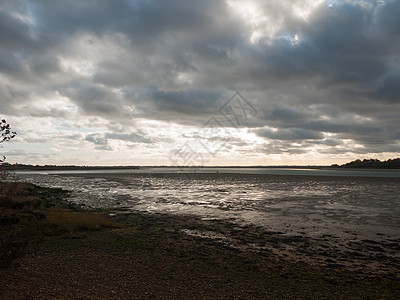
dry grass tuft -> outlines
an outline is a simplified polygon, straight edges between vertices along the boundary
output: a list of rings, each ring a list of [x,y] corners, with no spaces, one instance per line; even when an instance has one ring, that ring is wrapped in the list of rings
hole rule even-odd
[[[100,214],[87,212],[78,212],[62,208],[52,208],[42,211],[46,216],[43,220],[43,230],[46,235],[63,235],[67,237],[82,237],[81,231],[92,231],[107,228],[116,228],[120,226],[108,217]]]
[[[120,226],[108,217],[101,214],[90,212],[81,212],[63,207],[59,199],[65,196],[65,191],[54,189],[48,189],[37,187],[32,184],[15,182],[0,182],[0,268],[8,266],[11,262],[25,254],[28,250],[36,247],[44,236],[60,236],[70,238],[85,238],[85,231],[99,230],[105,228],[115,228]]]

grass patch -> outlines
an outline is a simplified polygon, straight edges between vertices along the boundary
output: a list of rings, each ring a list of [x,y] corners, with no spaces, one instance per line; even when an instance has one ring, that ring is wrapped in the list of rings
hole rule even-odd
[[[84,237],[82,232],[100,230],[106,228],[116,228],[120,227],[118,223],[115,222],[108,217],[100,214],[88,212],[78,212],[63,208],[50,208],[42,211],[45,215],[43,221],[43,230],[45,234],[50,236],[61,235],[65,237],[75,238]]]
[[[34,194],[35,186],[31,184],[27,183],[21,183],[9,182],[7,183],[0,183],[0,207],[9,209],[28,210],[32,210],[40,206],[42,200]]]
[[[0,268],[8,266],[11,262],[25,254],[26,252],[36,248],[43,237],[50,236],[60,236],[66,238],[85,238],[85,232],[99,230],[106,228],[116,228],[120,225],[106,216],[95,212],[81,211],[64,200],[69,192],[59,189],[42,188],[29,183],[9,182],[0,182]]]

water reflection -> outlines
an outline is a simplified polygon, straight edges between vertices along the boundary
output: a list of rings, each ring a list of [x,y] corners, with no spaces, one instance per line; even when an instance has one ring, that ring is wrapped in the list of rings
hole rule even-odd
[[[83,174],[23,174],[21,179],[49,187],[58,187],[72,191],[71,201],[95,208],[112,208],[117,212],[123,209],[178,214],[193,214],[208,218],[221,218],[240,223],[251,223],[287,234],[300,234],[310,236],[332,234],[347,239],[353,238],[354,232],[362,238],[374,239],[382,235],[394,239],[400,238],[400,197],[397,191],[400,180],[395,178],[367,178],[357,177],[349,178],[317,176],[289,176],[237,174],[193,174],[189,177],[178,174],[169,174],[85,173]]]

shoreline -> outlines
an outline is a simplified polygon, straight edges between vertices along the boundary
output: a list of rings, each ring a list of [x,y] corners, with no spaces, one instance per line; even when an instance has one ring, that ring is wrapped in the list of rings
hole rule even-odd
[[[392,274],[400,274],[400,259],[394,256],[390,256],[388,252],[400,251],[400,240],[393,240],[387,249],[378,242],[366,239],[354,244],[354,249],[349,249],[342,245],[334,245],[333,234],[322,235],[326,244],[320,245],[321,240],[295,233],[289,234],[282,232],[272,231],[264,227],[248,223],[239,224],[231,220],[212,218],[205,218],[198,216],[136,211],[111,217],[125,226],[140,219],[145,224],[151,223],[158,224],[163,228],[171,228],[182,235],[183,239],[191,238],[201,242],[212,243],[219,247],[228,248],[246,253],[250,253],[263,256],[267,256],[272,260],[284,262],[304,263],[319,268],[334,268],[338,270],[346,270],[357,272],[364,272],[369,275]]]
[[[253,298],[257,299],[290,298],[309,298],[326,297],[331,298],[366,297],[394,299],[400,295],[399,261],[395,259],[347,256],[333,251],[315,252],[311,242],[301,237],[285,237],[276,232],[270,232],[257,226],[233,224],[225,220],[205,219],[198,217],[136,212],[115,215],[110,218],[122,226],[92,231],[85,231],[83,237],[50,236],[45,238],[36,252],[29,253],[8,269],[0,271],[3,299],[43,298],[56,299],[62,298],[105,299],[126,298],[130,299],[145,298],[170,299],[178,298],[211,299],[228,298],[232,299]],[[87,210],[90,213],[109,214],[109,210]]]

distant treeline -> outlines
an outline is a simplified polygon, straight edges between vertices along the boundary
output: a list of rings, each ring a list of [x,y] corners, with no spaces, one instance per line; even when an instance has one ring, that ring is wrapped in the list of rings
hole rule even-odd
[[[0,164],[1,169],[14,170],[34,170],[38,171],[61,170],[99,170],[122,169],[139,169],[139,167],[135,166],[80,166],[68,165],[64,166],[50,165],[46,165],[42,166],[38,165],[16,164],[2,163],[4,164]]]
[[[285,168],[304,169],[302,168],[317,169],[326,168],[330,166],[290,166],[286,165],[278,166],[263,166],[259,165],[251,166],[195,166],[170,166],[166,165],[154,166],[84,166],[66,165],[62,166],[54,165],[37,165],[21,164],[17,164],[1,163],[0,168],[4,170],[33,170],[37,171],[56,170],[101,170],[124,169],[130,169],[153,168],[171,168],[175,169],[198,168]]]
[[[345,164],[341,165],[340,166],[336,164],[332,165],[332,167],[351,168],[362,168],[383,169],[400,169],[400,158],[396,158],[398,159],[390,159],[385,161],[381,161],[377,159],[366,159],[362,160],[358,159]]]
[[[158,166],[84,166],[66,165],[62,166],[54,165],[40,165],[18,164],[1,163],[0,168],[2,170],[30,170],[39,171],[62,170],[101,170],[130,169],[153,168],[203,168],[288,168],[301,169],[305,168],[310,169],[320,169],[329,168],[329,166],[290,166],[286,165],[278,166],[223,166],[168,166],[164,165]],[[383,169],[400,169],[400,158],[395,159],[390,159],[386,161],[381,161],[377,159],[366,159],[362,160],[358,159],[354,161],[342,165],[334,164],[330,166],[333,168],[360,168]]]

